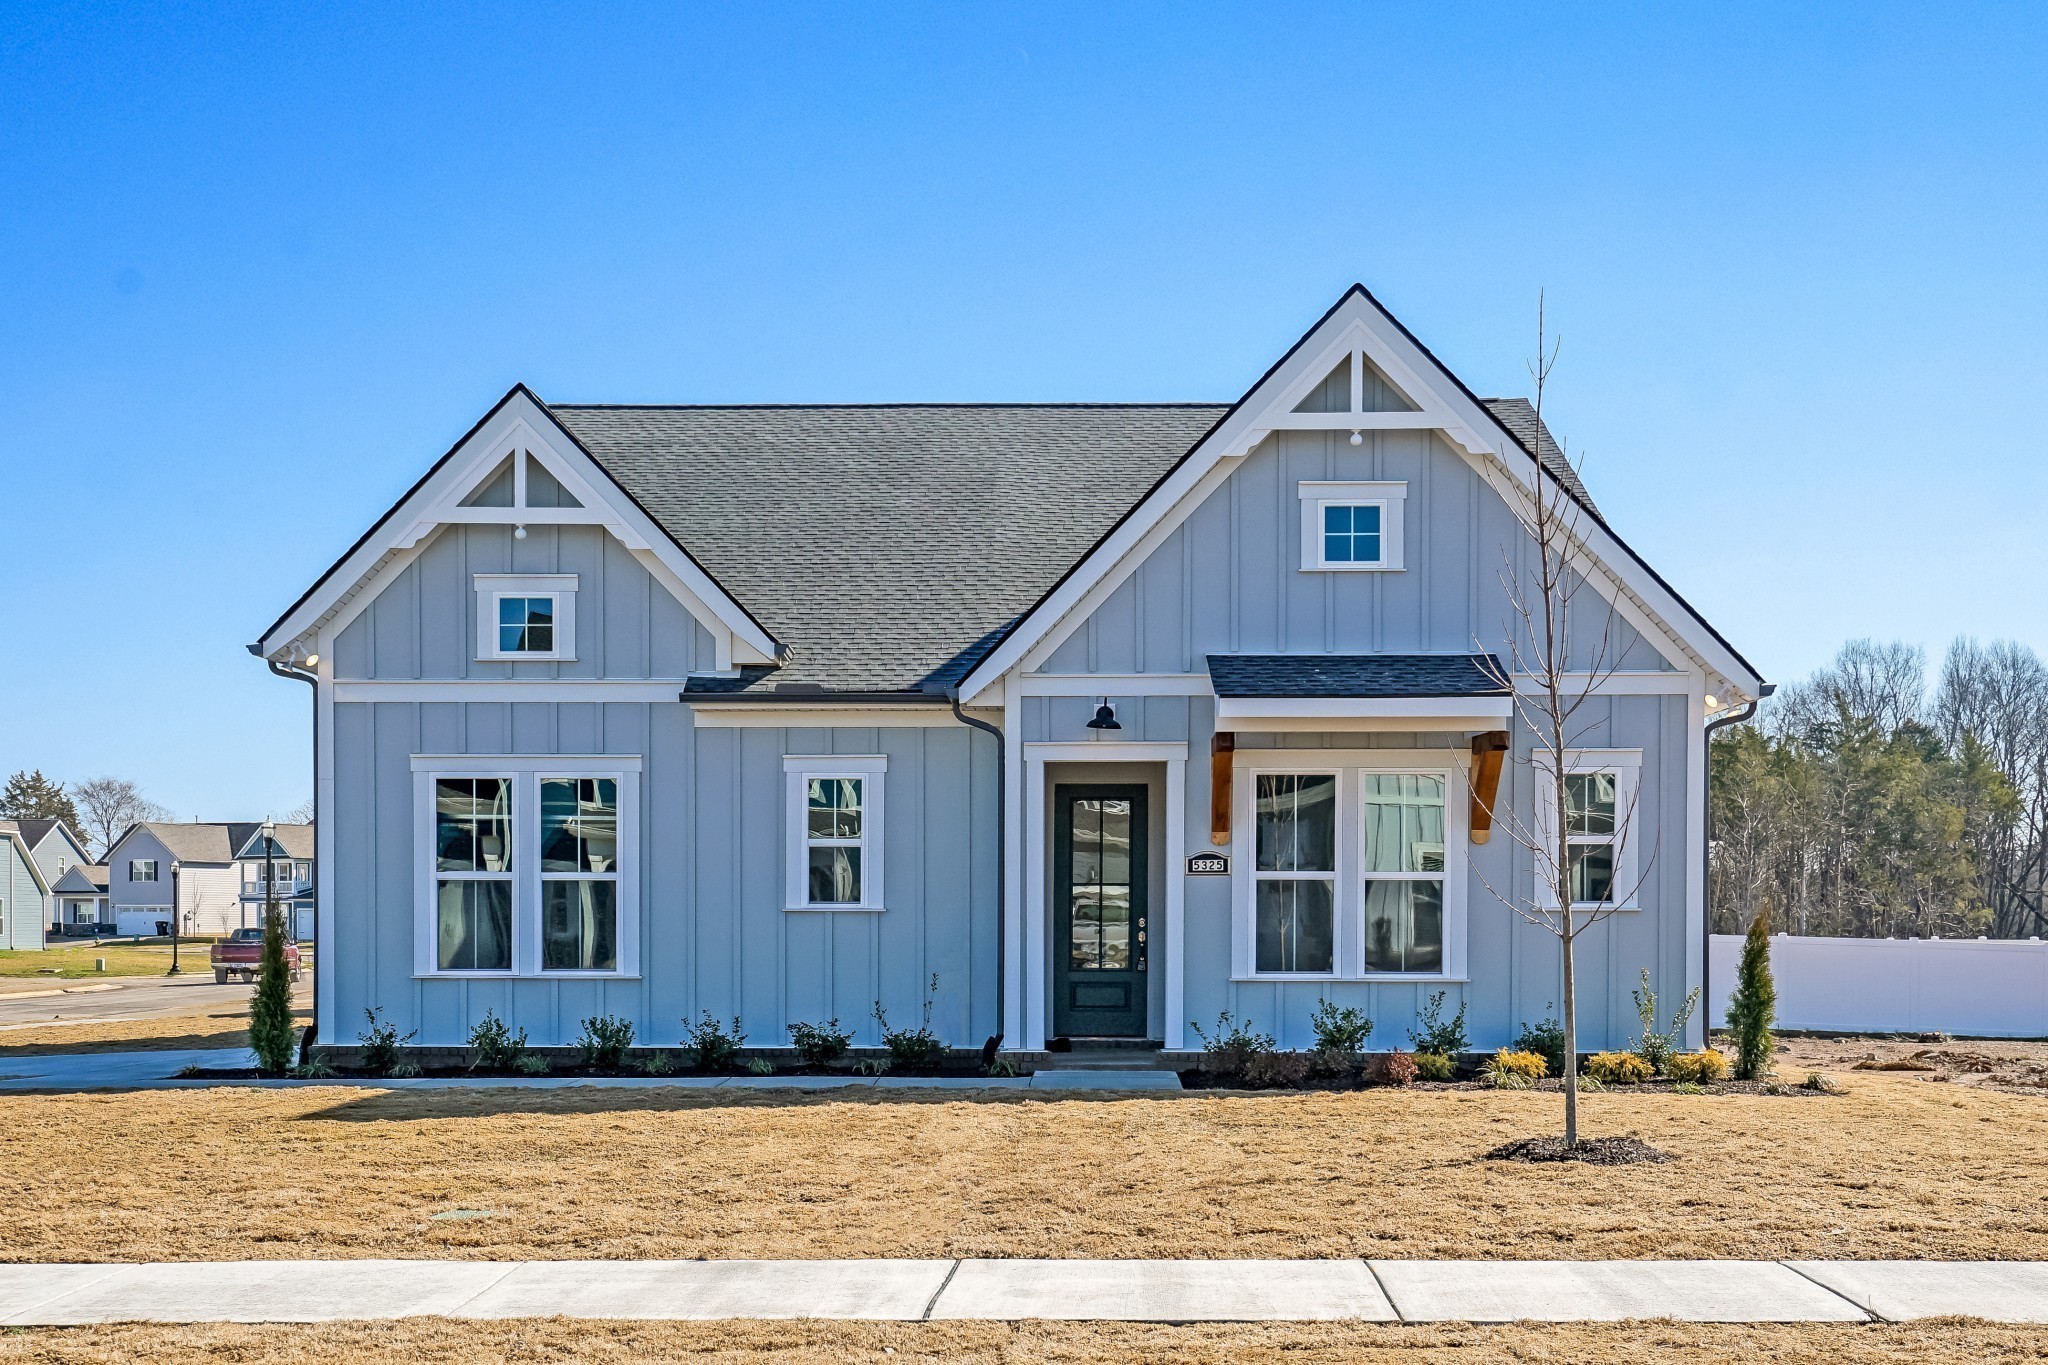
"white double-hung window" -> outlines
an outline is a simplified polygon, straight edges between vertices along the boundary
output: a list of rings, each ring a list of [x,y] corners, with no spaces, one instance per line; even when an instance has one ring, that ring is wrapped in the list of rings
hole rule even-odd
[[[1465,760],[1456,751],[1326,751],[1239,749],[1236,756],[1234,828],[1248,832],[1250,847],[1236,874],[1235,976],[1241,979],[1459,979],[1465,970],[1465,843],[1468,812],[1456,766]]]
[[[1643,839],[1648,816],[1637,808],[1642,757],[1641,750],[1566,750],[1564,762],[1564,831],[1569,849],[1568,880],[1573,907],[1587,911],[1640,909],[1637,848]],[[1536,880],[1541,903],[1555,907],[1556,897],[1553,884],[1558,824],[1554,769],[1545,750],[1534,755],[1537,821],[1543,852],[1536,854]]]
[[[421,975],[637,975],[639,756],[424,756],[413,757],[418,887],[416,970]]]
[[[886,756],[786,756],[787,820],[786,908],[795,911],[874,911],[883,909],[882,848],[883,788],[887,765]]]

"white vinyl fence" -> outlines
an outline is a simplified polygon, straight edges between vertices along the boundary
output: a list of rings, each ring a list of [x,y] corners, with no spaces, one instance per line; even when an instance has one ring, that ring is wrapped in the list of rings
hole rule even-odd
[[[1943,1033],[1983,1037],[2048,1037],[2048,944],[2038,940],[1906,940],[1772,936],[1771,965],[1777,992],[1779,1028],[1829,1031]],[[1741,936],[1715,935],[1710,944],[1712,1021],[1720,1026],[1735,979],[1743,941]]]

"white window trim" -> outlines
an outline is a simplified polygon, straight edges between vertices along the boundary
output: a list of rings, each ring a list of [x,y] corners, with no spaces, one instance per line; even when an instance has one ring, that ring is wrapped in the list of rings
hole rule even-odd
[[[1612,772],[1616,775],[1616,820],[1633,819],[1628,838],[1615,840],[1612,885],[1638,892],[1620,903],[1580,902],[1571,907],[1575,913],[1634,912],[1642,909],[1637,881],[1637,850],[1648,823],[1639,801],[1642,755],[1641,749],[1577,749],[1565,751],[1565,775]],[[1536,789],[1534,806],[1536,834],[1547,849],[1555,841],[1558,817],[1548,749],[1538,749],[1531,757]],[[1556,911],[1556,900],[1532,852],[1531,856],[1537,902],[1542,909]]]
[[[786,778],[786,862],[785,911],[795,913],[874,913],[886,910],[884,878],[886,755],[788,755],[783,759]],[[862,778],[861,902],[857,904],[814,904],[809,902],[807,791],[812,778]]]
[[[1469,885],[1469,788],[1468,757],[1459,751],[1442,749],[1347,751],[1275,749],[1237,750],[1233,766],[1233,827],[1245,844],[1233,861],[1233,981],[1401,983],[1460,983],[1467,980],[1467,908]],[[1369,972],[1365,971],[1363,838],[1365,777],[1369,773],[1413,773],[1439,777],[1445,782],[1444,948],[1440,972]],[[1258,775],[1333,774],[1337,775],[1336,897],[1332,973],[1256,971],[1256,859],[1255,788]]]
[[[415,876],[415,977],[541,980],[636,979],[640,974],[640,781],[643,763],[638,755],[512,756],[414,755],[411,760],[414,784]],[[616,970],[544,970],[541,966],[540,780],[548,778],[593,778],[612,778],[618,783],[617,966]],[[438,964],[437,883],[434,787],[440,777],[500,777],[512,782],[512,967],[508,970],[442,970]]]
[[[1305,572],[1398,572],[1404,569],[1405,538],[1404,530],[1407,484],[1403,481],[1302,481],[1297,484],[1301,522],[1301,569]],[[1381,560],[1371,563],[1326,561],[1323,557],[1323,509],[1327,506],[1378,505],[1381,509]]]
[[[572,574],[477,574],[473,576],[477,601],[477,657],[479,661],[530,662],[562,662],[575,660],[575,601],[579,576]],[[499,648],[498,622],[499,600],[506,597],[550,597],[554,604],[554,649],[550,651],[504,651]]]

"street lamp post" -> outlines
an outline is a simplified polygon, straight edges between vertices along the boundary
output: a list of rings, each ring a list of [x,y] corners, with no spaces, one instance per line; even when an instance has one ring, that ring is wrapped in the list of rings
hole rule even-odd
[[[176,976],[181,974],[181,967],[179,961],[179,934],[181,910],[179,873],[180,869],[178,861],[172,860],[170,870],[173,900],[171,926],[171,932],[173,947],[173,960],[167,975]]]

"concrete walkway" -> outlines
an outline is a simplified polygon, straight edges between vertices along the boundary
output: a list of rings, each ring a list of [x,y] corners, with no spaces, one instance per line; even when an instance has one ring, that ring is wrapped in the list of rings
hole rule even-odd
[[[253,1067],[255,1057],[244,1048],[58,1054],[12,1058],[0,1055],[0,1091],[70,1092],[199,1088],[226,1086],[283,1087],[348,1085],[386,1089],[490,1088],[542,1089],[572,1087],[722,1089],[793,1088],[811,1090],[846,1088],[977,1090],[1180,1090],[1177,1073],[1157,1070],[1110,1070],[1040,1071],[1028,1077],[998,1078],[964,1077],[930,1078],[888,1076],[592,1077],[571,1076],[528,1078],[425,1077],[402,1079],[257,1080],[180,1079],[177,1073],[188,1066],[219,1070]]]
[[[356,1260],[76,1265],[0,1264],[0,1326],[31,1326],[117,1322],[308,1322],[434,1315],[478,1319],[554,1316],[624,1319],[812,1318],[905,1321],[958,1320],[1507,1322],[1511,1321],[1870,1322],[1956,1315],[2009,1323],[2048,1323],[2048,1264],[2012,1262],[1668,1262],[915,1260],[502,1262]]]

